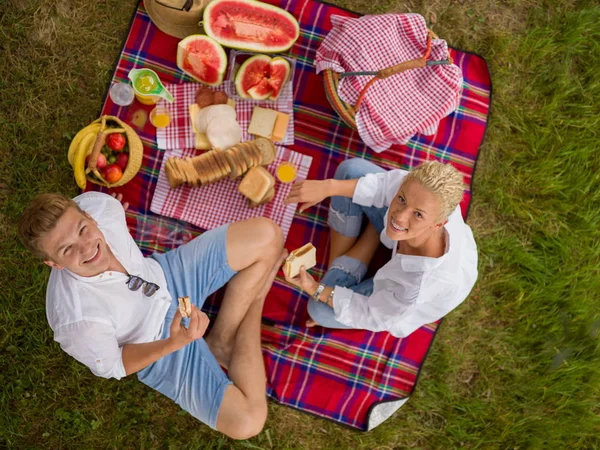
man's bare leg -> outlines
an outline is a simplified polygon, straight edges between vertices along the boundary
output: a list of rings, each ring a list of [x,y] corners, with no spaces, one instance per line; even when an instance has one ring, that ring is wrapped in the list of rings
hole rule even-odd
[[[227,435],[235,439],[247,439],[257,434],[262,430],[267,416],[266,383],[266,377],[260,341],[260,328],[262,311],[265,298],[282,263],[287,256],[287,251],[283,250],[266,279],[258,295],[251,304],[236,333],[230,361],[229,377],[235,383],[227,388],[219,412],[217,420],[217,429]]]
[[[269,220],[262,218],[256,218],[235,223],[230,225],[227,235],[227,259],[230,267],[238,272],[228,283],[222,304],[212,329],[206,338],[206,342],[219,363],[227,368],[238,329],[248,310],[263,288],[272,270],[274,262],[278,260],[281,254],[283,243],[281,229]]]

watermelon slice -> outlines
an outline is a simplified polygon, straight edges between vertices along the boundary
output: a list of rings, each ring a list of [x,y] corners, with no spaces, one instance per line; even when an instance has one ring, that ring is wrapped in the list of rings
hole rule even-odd
[[[283,87],[290,77],[291,69],[290,64],[284,57],[274,57],[270,63],[270,74],[268,82],[272,90],[272,95],[268,98],[271,100],[277,100]]]
[[[266,55],[255,55],[244,61],[238,70],[235,79],[235,85],[237,93],[243,98],[266,99],[271,95],[272,89],[268,83],[270,71],[270,66],[271,58]]]
[[[220,44],[208,36],[202,35],[191,35],[179,42],[177,49],[177,66],[185,73],[196,80],[210,86],[217,86],[221,84],[223,80],[227,64],[227,57],[224,50]]]
[[[224,46],[257,52],[270,53],[287,51],[298,39],[300,30],[297,20],[288,12],[278,7],[254,0],[212,0],[206,7],[203,14],[203,25],[205,33]]]

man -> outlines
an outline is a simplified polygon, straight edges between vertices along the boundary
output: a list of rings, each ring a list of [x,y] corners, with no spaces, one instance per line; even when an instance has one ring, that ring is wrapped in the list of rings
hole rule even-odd
[[[260,323],[264,299],[286,254],[281,229],[267,218],[255,218],[223,226],[208,232],[170,252],[145,258],[128,232],[121,196],[115,198],[99,192],[88,192],[72,200],[56,194],[43,194],[35,198],[21,216],[18,233],[25,246],[52,268],[47,290],[46,306],[49,323],[62,349],[90,368],[98,376],[118,379],[136,372],[142,382],[166,395],[199,420],[235,439],[246,439],[260,433],[266,419],[265,371],[260,346]],[[227,288],[218,316],[209,335],[203,340],[210,319],[200,310],[206,297],[226,284]],[[189,296],[193,303],[191,316],[186,327],[178,309],[178,297]],[[220,365],[228,369],[227,377]]]

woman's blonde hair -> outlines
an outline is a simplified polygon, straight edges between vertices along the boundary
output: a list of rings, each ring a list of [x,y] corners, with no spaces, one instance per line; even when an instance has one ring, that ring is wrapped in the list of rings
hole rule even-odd
[[[71,207],[76,209],[83,214],[83,212],[75,201],[60,194],[41,194],[33,199],[21,215],[18,226],[18,234],[24,246],[37,256],[44,259],[48,259],[48,255],[43,251],[40,245],[40,240],[43,236],[54,228],[67,209]]]
[[[410,171],[405,178],[404,183],[411,179],[418,181],[424,188],[429,190],[440,200],[441,206],[441,216],[438,220],[446,220],[463,198],[465,187],[463,180],[463,176],[455,167],[450,164],[445,164],[438,161],[429,161],[423,163]]]

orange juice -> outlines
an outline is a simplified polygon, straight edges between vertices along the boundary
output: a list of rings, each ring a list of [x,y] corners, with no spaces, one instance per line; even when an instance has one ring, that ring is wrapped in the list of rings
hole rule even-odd
[[[170,123],[170,116],[167,110],[164,106],[156,106],[150,114],[150,120],[153,125],[157,128],[162,128],[167,127]]]
[[[137,79],[135,83],[135,87],[142,93],[146,94],[152,91],[156,87],[157,83],[155,79],[150,75],[142,75]]]
[[[281,182],[286,183],[293,182],[296,178],[297,174],[296,169],[291,163],[287,162],[283,162],[277,167],[276,172],[277,177]]]

